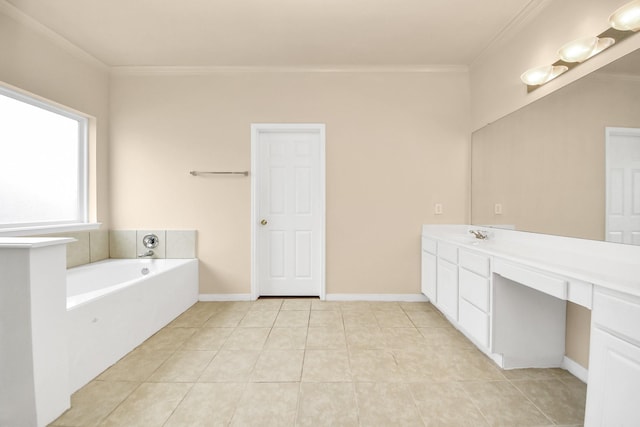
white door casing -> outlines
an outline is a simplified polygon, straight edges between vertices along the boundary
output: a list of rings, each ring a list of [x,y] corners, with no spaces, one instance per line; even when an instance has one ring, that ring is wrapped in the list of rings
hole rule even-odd
[[[251,286],[253,299],[263,296],[318,296],[325,299],[325,124],[251,124],[252,162],[252,267]]]
[[[606,213],[605,240],[611,242],[640,245],[640,129],[632,128],[618,128],[606,127]]]

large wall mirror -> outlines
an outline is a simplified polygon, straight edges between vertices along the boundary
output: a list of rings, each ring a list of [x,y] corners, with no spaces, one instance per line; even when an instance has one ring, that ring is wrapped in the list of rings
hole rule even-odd
[[[581,238],[640,244],[640,222],[635,243],[611,233],[607,236],[607,202],[610,210],[620,209],[624,204],[626,211],[639,213],[636,220],[640,221],[640,136],[622,136],[630,151],[619,155],[626,163],[624,175],[607,175],[607,157],[611,163],[612,155],[607,155],[606,128],[640,128],[640,49],[563,88],[474,132],[472,139],[472,188],[471,219],[473,224],[511,226],[518,230]]]

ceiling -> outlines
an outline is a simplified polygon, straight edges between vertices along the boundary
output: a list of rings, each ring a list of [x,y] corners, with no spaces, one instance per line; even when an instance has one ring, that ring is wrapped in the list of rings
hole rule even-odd
[[[526,14],[533,4],[541,0],[224,0],[5,0],[10,4],[109,66],[329,67],[334,66],[359,67],[382,66],[469,65],[509,24]]]

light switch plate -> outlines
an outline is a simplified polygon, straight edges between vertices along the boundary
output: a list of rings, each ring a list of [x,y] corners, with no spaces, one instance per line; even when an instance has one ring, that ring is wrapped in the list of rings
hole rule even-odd
[[[436,203],[434,206],[434,214],[439,215],[443,214],[443,205],[439,203]]]

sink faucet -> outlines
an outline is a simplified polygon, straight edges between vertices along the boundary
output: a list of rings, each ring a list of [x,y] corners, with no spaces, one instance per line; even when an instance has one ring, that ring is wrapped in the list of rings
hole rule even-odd
[[[143,254],[138,254],[138,258],[143,258],[150,257],[154,255],[154,252],[151,250],[149,250]]]
[[[484,240],[488,238],[487,232],[480,230],[469,230],[469,233],[473,234],[477,239]]]

